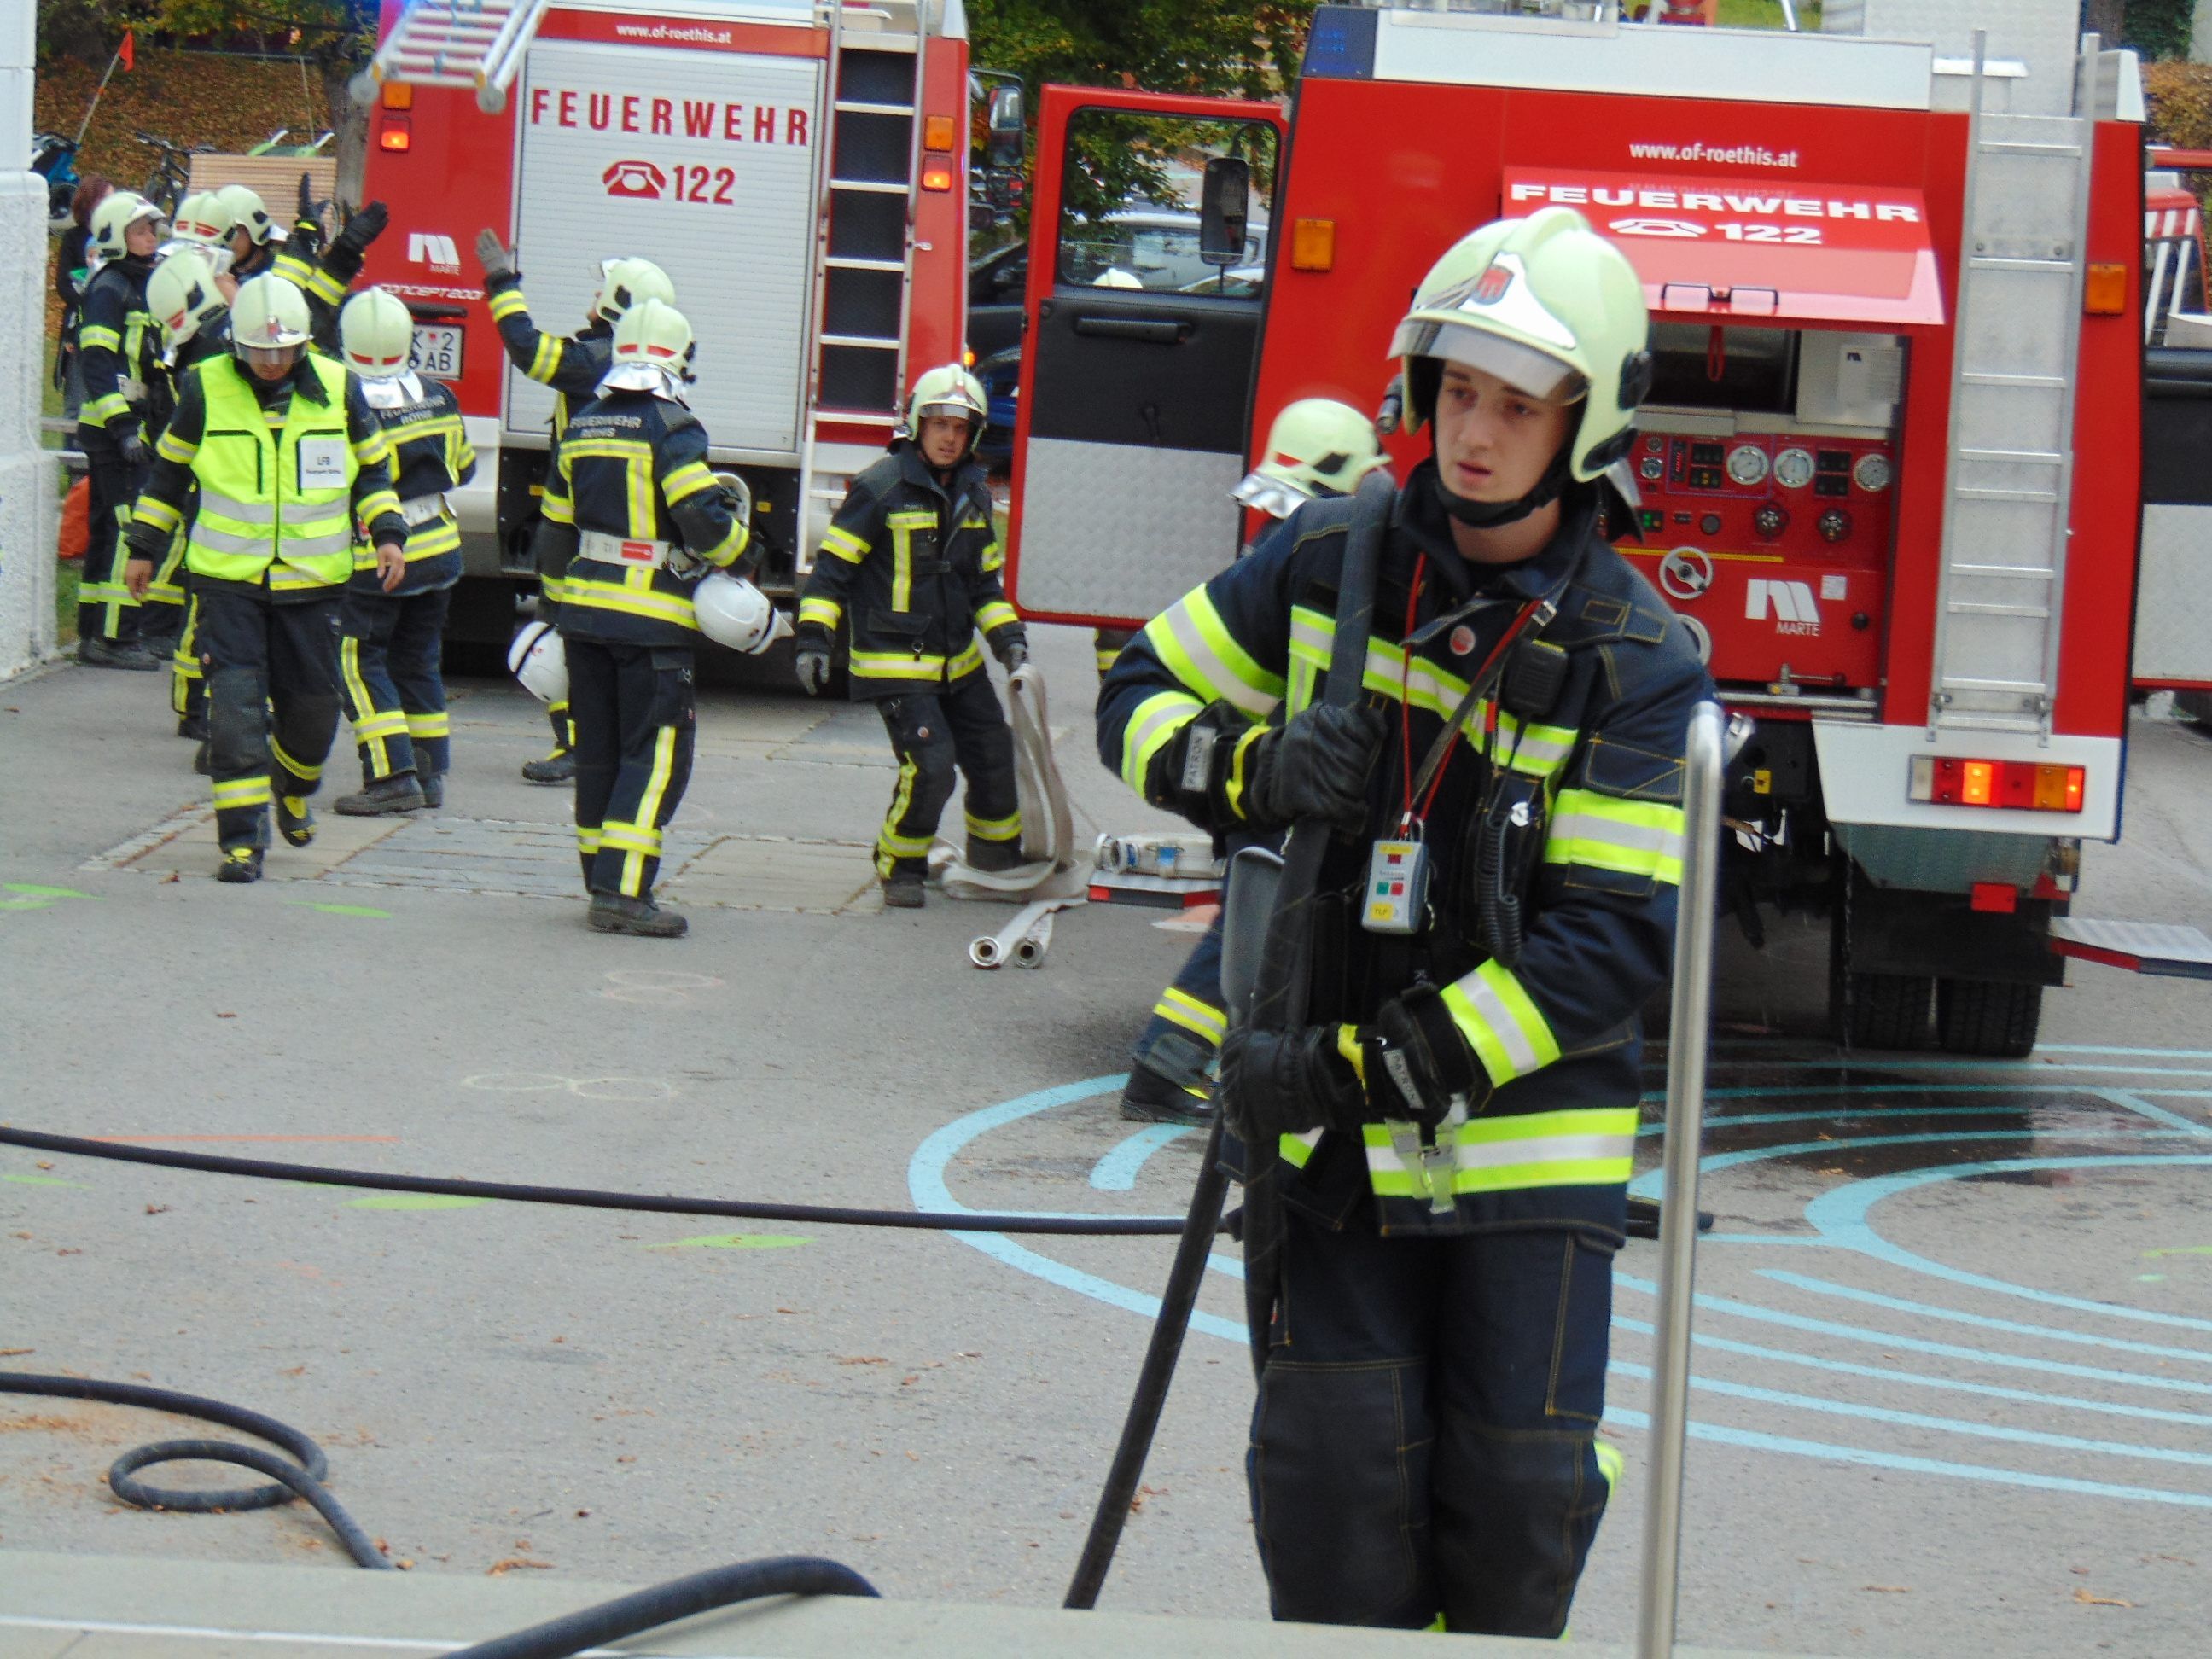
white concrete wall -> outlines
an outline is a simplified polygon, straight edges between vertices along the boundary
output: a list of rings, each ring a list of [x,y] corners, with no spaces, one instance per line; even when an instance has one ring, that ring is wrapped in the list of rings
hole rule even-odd
[[[2212,0],[2197,0],[2192,14],[2192,31],[2190,56],[2197,62],[2212,62]]]
[[[57,520],[52,464],[41,455],[39,437],[45,317],[43,298],[48,251],[45,180],[21,166],[28,155],[32,123],[35,8],[24,0],[0,0],[0,679],[50,657],[55,647],[54,586]]]

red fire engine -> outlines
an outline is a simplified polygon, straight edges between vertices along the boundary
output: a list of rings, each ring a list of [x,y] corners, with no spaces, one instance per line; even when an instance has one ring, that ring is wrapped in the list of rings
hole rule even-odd
[[[911,374],[960,355],[964,333],[968,176],[968,52],[961,0],[602,0],[555,5],[544,0],[382,0],[382,41],[374,65],[367,196],[390,204],[392,223],[371,252],[365,277],[404,296],[416,317],[416,368],[455,386],[480,460],[477,483],[458,495],[467,577],[457,599],[457,632],[504,641],[535,579],[526,534],[546,460],[552,393],[509,367],[469,252],[480,228],[491,227],[518,249],[533,318],[549,333],[581,327],[604,258],[641,254],[667,270],[700,346],[692,404],[714,440],[713,459],[745,476],[770,559],[762,586],[788,599],[850,477],[880,455]]]
[[[1931,1021],[1953,1052],[2021,1054],[2033,1044],[2045,986],[2063,981],[2050,931],[2069,902],[2081,843],[2118,836],[2138,526],[2144,187],[2134,57],[2081,46],[2074,0],[1878,0],[1827,7],[1823,33],[1650,26],[1622,19],[1610,3],[1320,8],[1288,114],[1273,106],[1050,87],[1041,107],[1010,586],[1026,614],[1111,626],[1139,623],[1232,556],[1242,529],[1228,494],[1275,413],[1296,398],[1333,397],[1389,416],[1387,343],[1414,283],[1443,248],[1478,223],[1548,203],[1574,205],[1621,247],[1644,279],[1658,370],[1627,465],[1641,500],[1620,542],[1695,636],[1729,706],[1758,722],[1730,776],[1730,885],[1755,933],[1755,900],[1832,915],[1832,1006],[1839,1036],[1866,1047],[1916,1047]],[[1223,241],[1217,200],[1271,227],[1264,265],[1248,283],[1102,284],[1088,274],[1114,155],[1153,154],[1149,198],[1186,182],[1203,243]],[[1240,157],[1257,203],[1216,181]],[[1393,438],[1402,473],[1425,449]]]

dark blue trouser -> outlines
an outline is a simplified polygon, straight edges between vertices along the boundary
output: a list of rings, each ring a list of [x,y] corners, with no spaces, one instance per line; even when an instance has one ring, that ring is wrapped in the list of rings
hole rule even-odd
[[[316,590],[313,597],[279,604],[259,592],[204,585],[196,587],[196,639],[207,690],[210,766],[220,843],[224,851],[269,845],[268,809],[272,794],[304,798],[315,793],[335,734],[341,704],[337,632],[340,589]]]
[[[1258,1545],[1278,1620],[1420,1629],[1443,1616],[1449,1631],[1555,1638],[1565,1629],[1575,1587],[1609,1494],[1608,1468],[1593,1438],[1602,1411],[1610,1299],[1611,1249],[1571,1231],[1544,1230],[1425,1238],[1382,1238],[1365,1212],[1336,1232],[1286,1209],[1277,1310],[1254,1418],[1248,1468]]]
[[[353,726],[366,787],[409,770],[435,777],[449,770],[450,725],[441,668],[442,635],[452,595],[450,587],[399,595],[348,588],[342,622],[341,665],[349,720]]]
[[[590,893],[649,899],[664,851],[664,830],[681,803],[690,775],[696,739],[695,665],[691,648],[643,646],[563,635],[576,726],[574,816],[585,884]]]
[[[1223,921],[1218,914],[1153,1009],[1132,1051],[1132,1060],[1186,1087],[1201,1082],[1225,1035],[1226,1017],[1220,982],[1223,941]]]

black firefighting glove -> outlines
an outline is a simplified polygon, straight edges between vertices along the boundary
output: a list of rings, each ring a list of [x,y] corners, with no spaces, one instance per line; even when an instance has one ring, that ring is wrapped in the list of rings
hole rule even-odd
[[[149,452],[140,430],[134,428],[117,440],[120,460],[125,465],[136,471],[148,465]]]
[[[1018,629],[1001,629],[991,636],[991,647],[1000,663],[1010,676],[1025,665],[1030,660],[1024,630]]]
[[[799,685],[810,696],[818,695],[829,684],[831,671],[831,642],[825,630],[817,624],[809,624],[798,629],[794,670]]]
[[[1308,708],[1256,741],[1249,761],[1246,820],[1256,827],[1285,827],[1307,818],[1325,818],[1343,834],[1357,834],[1364,825],[1368,811],[1367,788],[1387,727],[1381,711],[1364,703],[1348,708],[1325,704]]]
[[[384,230],[389,220],[388,208],[381,200],[370,201],[355,214],[332,240],[332,252],[360,257]]]
[[[519,265],[514,252],[506,246],[494,229],[482,229],[475,243],[475,252],[488,281],[519,277]]]
[[[1490,1091],[1491,1083],[1437,989],[1424,985],[1384,1004],[1376,1015],[1365,1054],[1370,1097],[1376,1109],[1387,1115],[1430,1125],[1443,1121],[1455,1097],[1465,1097],[1469,1116],[1479,1114]]]
[[[1322,1128],[1355,1129],[1366,1116],[1366,1102],[1358,1074],[1337,1049],[1337,1027],[1320,1024],[1287,1032],[1263,1031],[1240,1025],[1230,1032],[1220,1051],[1218,1096],[1225,1125],[1249,1145],[1271,1146],[1278,1136]]]

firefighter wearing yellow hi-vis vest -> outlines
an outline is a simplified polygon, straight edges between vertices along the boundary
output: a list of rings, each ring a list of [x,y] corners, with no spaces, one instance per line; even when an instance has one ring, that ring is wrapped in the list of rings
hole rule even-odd
[[[405,302],[382,288],[370,288],[349,299],[338,317],[342,360],[391,442],[393,483],[409,531],[403,567],[381,569],[368,547],[358,547],[342,617],[340,654],[343,688],[362,763],[363,787],[333,802],[342,816],[379,816],[443,805],[445,775],[449,769],[450,727],[441,667],[442,636],[452,589],[461,577],[460,529],[444,493],[470,481],[477,466],[457,401],[450,389],[410,370],[413,321]]]
[[[569,337],[544,332],[536,325],[522,289],[516,254],[489,228],[480,231],[474,250],[485,275],[485,291],[503,348],[516,370],[554,390],[551,438],[557,447],[573,410],[592,399],[611,363],[613,329],[627,309],[649,297],[672,307],[677,302],[673,285],[661,268],[647,259],[622,256],[601,261],[599,280],[583,328]],[[574,732],[568,699],[564,696],[548,702],[554,749],[545,757],[523,764],[522,776],[534,784],[563,784],[574,778]],[[537,620],[557,625],[564,569],[541,568]],[[534,537],[534,520],[516,532]]]
[[[1261,1370],[1248,1466],[1258,1547],[1279,1619],[1557,1638],[1620,1464],[1595,1434],[1603,1411],[1612,1257],[1621,1243],[1639,1116],[1639,1007],[1667,975],[1684,852],[1683,770],[1687,720],[1711,685],[1669,610],[1599,531],[1604,474],[1625,453],[1650,375],[1647,313],[1637,272],[1572,210],[1556,207],[1480,228],[1447,251],[1419,285],[1392,345],[1407,429],[1429,428],[1433,451],[1400,488],[1304,505],[1258,550],[1170,608],[1122,654],[1101,691],[1101,756],[1148,799],[1223,834],[1282,828],[1325,838],[1317,882],[1279,920],[1310,933],[1310,950],[1267,958],[1265,1014],[1231,1025],[1220,1056],[1222,1115],[1245,1152],[1251,1332]],[[1340,596],[1371,590],[1358,687],[1329,686]],[[1307,1024],[1280,1029],[1280,1010],[1302,1006]]]
[[[834,639],[841,621],[849,626],[851,696],[877,703],[901,766],[892,802],[877,841],[876,866],[888,908],[922,906],[927,855],[957,769],[967,776],[965,862],[978,871],[1002,871],[1019,866],[1021,830],[1012,737],[983,664],[977,629],[1010,674],[1027,661],[1026,634],[1000,583],[1003,563],[986,475],[974,458],[988,410],[981,385],[956,362],[929,369],[917,379],[891,452],[856,477],[834,517],[800,599],[796,665],[801,685],[812,696],[828,684]]]
[[[695,736],[694,647],[722,599],[734,597],[763,628],[740,648],[764,643],[775,613],[750,582],[708,574],[737,567],[749,544],[748,525],[728,486],[708,467],[708,434],[683,400],[693,344],[689,322],[672,307],[650,298],[630,307],[615,328],[612,362],[594,399],[574,411],[555,454],[538,532],[540,568],[563,570],[559,629],[565,655],[568,697],[575,724],[575,816],[580,857],[591,900],[586,920],[592,930],[663,939],[684,934],[687,920],[653,902],[665,830],[688,787]]]
[[[210,750],[223,881],[248,883],[260,878],[272,799],[279,832],[290,845],[305,846],[316,832],[306,799],[316,792],[340,712],[337,609],[354,567],[356,524],[365,525],[380,569],[404,568],[407,528],[389,478],[387,438],[343,367],[307,349],[312,323],[305,296],[288,280],[269,274],[242,283],[230,313],[234,356],[206,359],[185,376],[175,415],[158,441],[153,473],[132,517],[128,581],[142,592],[197,490],[185,556],[198,612],[195,631],[209,696]]]

